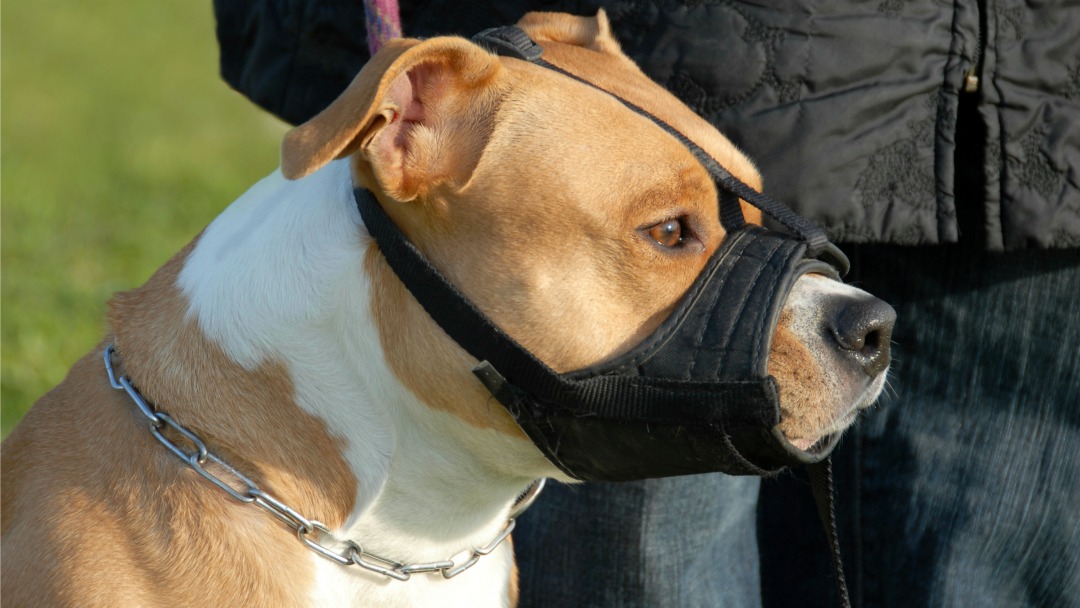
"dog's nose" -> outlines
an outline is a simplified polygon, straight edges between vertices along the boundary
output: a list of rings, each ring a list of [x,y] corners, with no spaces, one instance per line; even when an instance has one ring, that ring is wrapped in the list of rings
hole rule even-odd
[[[875,376],[887,368],[890,362],[890,339],[896,316],[895,309],[878,298],[866,297],[848,301],[841,305],[832,316],[829,328],[836,342],[844,354],[850,357],[865,370],[868,375]]]

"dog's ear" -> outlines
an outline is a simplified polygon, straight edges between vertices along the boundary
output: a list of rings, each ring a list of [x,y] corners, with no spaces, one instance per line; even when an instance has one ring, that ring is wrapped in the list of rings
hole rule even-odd
[[[560,13],[534,12],[526,14],[517,24],[533,39],[539,42],[546,41],[557,42],[586,48],[596,51],[616,55],[621,54],[620,46],[613,34],[605,11],[601,7],[595,17],[582,17]]]
[[[477,115],[476,108],[485,104],[484,93],[493,94],[488,87],[501,67],[495,56],[463,38],[445,37],[428,40],[393,40],[369,61],[350,85],[333,103],[315,117],[287,133],[282,146],[282,173],[286,178],[296,179],[314,172],[332,160],[358,152],[366,163],[360,163],[361,180],[375,179],[381,190],[400,201],[415,198],[419,185],[463,177],[456,174],[467,169],[467,159],[479,156],[482,145],[474,140],[485,139],[490,130],[469,121]]]

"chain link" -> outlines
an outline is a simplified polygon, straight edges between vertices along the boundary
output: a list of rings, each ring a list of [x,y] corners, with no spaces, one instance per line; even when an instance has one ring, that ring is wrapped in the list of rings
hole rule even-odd
[[[339,539],[321,522],[307,518],[293,508],[263,490],[252,480],[211,452],[201,438],[165,413],[154,409],[137,390],[126,375],[117,376],[113,366],[114,345],[110,344],[104,351],[104,363],[110,384],[115,389],[124,391],[149,423],[149,430],[153,437],[197,473],[239,502],[256,505],[274,516],[295,532],[299,541],[316,554],[344,566],[352,566],[401,581],[408,581],[412,574],[439,572],[446,580],[457,576],[477,563],[480,558],[491,553],[508,537],[515,527],[517,517],[531,505],[543,488],[546,480],[537,480],[519,497],[506,524],[496,537],[484,547],[472,549],[469,557],[460,566],[451,560],[428,563],[405,564],[367,552],[359,542]],[[164,434],[171,429],[188,445],[181,445]],[[345,548],[336,551],[333,546]]]

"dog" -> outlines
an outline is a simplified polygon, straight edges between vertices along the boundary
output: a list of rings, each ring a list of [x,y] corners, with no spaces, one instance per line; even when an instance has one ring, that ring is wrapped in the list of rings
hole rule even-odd
[[[510,541],[501,543],[519,496],[539,478],[570,480],[547,460],[470,372],[477,364],[432,321],[395,276],[362,224],[353,197],[354,185],[372,190],[395,223],[485,314],[555,371],[575,370],[614,358],[638,343],[664,320],[726,236],[718,220],[716,184],[684,146],[602,92],[522,61],[499,57],[460,37],[392,41],[368,63],[344,93],[317,117],[287,133],[280,170],[254,185],[143,285],[110,301],[107,336],[59,385],[40,399],[3,444],[3,604],[10,606],[300,605],[441,606],[513,606],[517,582]],[[788,297],[771,347],[769,371],[780,384],[783,434],[801,450],[846,426],[881,393],[887,371],[891,309],[865,292],[816,275],[804,275]],[[621,52],[603,12],[591,18],[533,12],[519,23],[554,63],[634,102],[679,129],[743,181],[759,189],[762,181],[751,162],[716,130],[646,76]],[[249,500],[235,499],[165,448],[194,451],[202,471]],[[355,544],[317,540],[316,527]],[[334,555],[354,557],[366,567],[335,563]],[[470,562],[473,567],[450,578],[439,576]],[[198,455],[200,442],[216,459]]]

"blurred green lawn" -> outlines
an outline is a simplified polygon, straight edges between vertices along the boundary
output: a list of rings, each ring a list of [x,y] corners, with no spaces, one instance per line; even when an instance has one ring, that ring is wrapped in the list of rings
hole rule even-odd
[[[0,109],[0,262],[0,345],[2,428],[4,436],[38,397],[61,380],[70,366],[101,339],[105,304],[113,292],[138,286],[251,184],[276,168],[279,142],[285,126],[227,87],[219,78],[212,8],[209,0],[118,0],[76,1],[4,0],[0,8]]]

